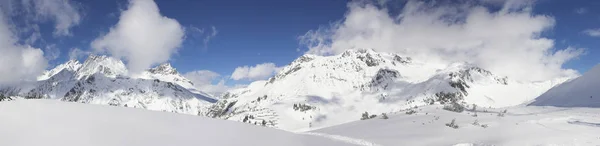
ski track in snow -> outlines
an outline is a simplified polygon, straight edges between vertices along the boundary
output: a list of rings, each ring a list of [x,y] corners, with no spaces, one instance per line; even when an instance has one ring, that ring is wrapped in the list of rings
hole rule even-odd
[[[304,133],[299,133],[297,134],[302,134],[316,136],[327,138],[332,140],[344,142],[357,145],[364,146],[382,146],[380,145],[366,140],[348,137],[344,136],[328,134],[323,133],[307,132],[302,132]]]

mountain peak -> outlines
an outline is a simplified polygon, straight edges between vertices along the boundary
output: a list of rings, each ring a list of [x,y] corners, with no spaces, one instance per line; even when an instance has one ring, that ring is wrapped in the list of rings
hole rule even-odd
[[[90,54],[86,60],[85,62],[91,61],[95,61],[104,60],[109,58],[111,58],[105,55],[100,55]]]
[[[149,68],[149,72],[156,74],[176,74],[178,73],[176,69],[172,67],[170,63],[164,63],[154,68],[150,69]]]
[[[65,63],[61,64],[50,70],[46,71],[40,76],[39,75],[38,80],[44,80],[48,79],[64,70],[70,71],[73,72],[77,71],[82,65],[79,61],[73,59],[71,60],[70,60]]]
[[[72,59],[68,61],[64,64],[69,64],[70,65],[75,64],[79,64],[79,61],[75,59]]]
[[[57,68],[61,67],[68,70],[72,71],[76,71],[82,65],[78,60],[73,59],[71,60],[70,60],[65,63],[58,66],[57,67]]]
[[[91,54],[86,60],[77,72],[77,78],[80,78],[98,73],[104,74],[108,77],[115,77],[118,75],[126,75],[128,71],[124,64],[121,60],[107,56],[103,55],[97,55]]]
[[[345,53],[342,53],[342,56],[347,57],[347,56],[351,56],[359,54],[378,54],[374,49],[368,48],[369,49],[365,48],[359,48],[355,49],[349,49],[343,52]]]

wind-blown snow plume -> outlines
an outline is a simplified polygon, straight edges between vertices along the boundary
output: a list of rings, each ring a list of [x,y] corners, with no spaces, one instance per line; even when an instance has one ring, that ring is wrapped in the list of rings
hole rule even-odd
[[[41,74],[44,70],[47,65],[47,60],[45,60],[43,51],[41,49],[35,48],[25,45],[21,45],[17,44],[17,38],[15,34],[10,30],[10,27],[3,13],[0,13],[0,52],[2,52],[3,57],[0,57],[0,85],[5,84],[10,84],[25,80],[31,79],[35,79],[35,76]]]
[[[175,20],[161,15],[157,5],[153,0],[130,0],[128,9],[122,12],[119,22],[111,29],[109,33],[94,40],[91,45],[95,49],[99,51],[107,51],[114,56],[118,58],[123,58],[127,61],[127,65],[131,73],[135,74],[141,72],[145,69],[150,67],[154,64],[161,63],[169,60],[170,56],[175,53],[182,42],[184,38],[184,28]]]
[[[265,79],[271,76],[275,73],[281,69],[278,67],[273,63],[264,63],[262,64],[258,64],[255,66],[245,66],[237,67],[234,71],[231,76],[231,79],[238,80],[246,79],[251,80],[256,80]]]
[[[440,1],[428,2],[409,0],[397,16],[383,5],[360,2],[352,2],[347,5],[349,9],[342,20],[329,26],[310,31],[300,38],[302,45],[306,45],[309,54],[331,55],[341,53],[350,48],[372,48],[379,51],[396,53],[418,59],[425,59],[446,64],[454,62],[468,62],[487,69],[500,75],[507,76],[519,80],[535,81],[546,80],[559,77],[572,77],[578,75],[577,71],[561,68],[564,63],[582,54],[584,49],[570,48],[554,51],[554,40],[542,37],[541,33],[553,27],[556,20],[549,16],[532,13],[533,1],[508,0],[503,2],[500,10],[493,10],[485,6],[493,3],[483,2],[475,2],[460,4],[454,4]]]

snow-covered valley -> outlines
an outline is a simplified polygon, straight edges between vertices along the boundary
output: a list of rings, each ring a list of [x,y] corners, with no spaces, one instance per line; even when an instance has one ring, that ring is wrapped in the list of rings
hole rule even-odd
[[[52,145],[75,146],[83,145],[96,146],[110,145],[114,146],[195,145],[201,144],[226,146],[251,145],[277,146],[282,145],[313,146],[317,145],[338,146],[354,145],[358,146],[439,145],[475,145],[480,146],[503,145],[534,145],[539,146],[562,145],[600,145],[600,108],[567,108],[527,106],[498,109],[479,108],[474,111],[469,110],[459,113],[444,110],[438,105],[425,106],[387,114],[387,120],[380,115],[370,119],[361,120],[316,130],[296,133],[238,122],[186,115],[129,108],[64,102],[53,100],[20,100],[0,102],[0,129],[1,145],[21,146],[40,145]]]
[[[274,146],[300,146],[317,145],[340,146],[350,146],[354,145],[317,136],[298,134],[270,128],[249,125],[241,123],[188,115],[149,111],[130,108],[114,107],[62,102],[54,100],[14,100],[0,103],[0,146],[37,146],[41,145],[54,146],[184,146],[210,145],[229,146],[251,145]]]
[[[503,109],[490,109],[478,108],[476,112],[470,111],[459,113],[443,110],[441,106],[426,106],[415,109],[413,114],[407,114],[405,110],[388,115],[390,119],[381,119],[381,116],[371,119],[358,121],[311,131],[311,132],[338,135],[366,140],[377,144],[386,146],[409,145],[419,146],[440,145],[450,145],[503,146],[541,146],[564,145],[575,145],[579,146],[588,145],[592,146],[600,144],[600,109],[594,108],[567,108],[545,107],[515,107]],[[448,126],[454,119],[456,128]],[[502,114],[504,110],[508,111]]]

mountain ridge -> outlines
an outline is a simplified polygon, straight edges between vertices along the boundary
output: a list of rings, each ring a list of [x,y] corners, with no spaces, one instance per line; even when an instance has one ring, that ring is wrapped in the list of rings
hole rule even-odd
[[[167,63],[158,66],[147,70],[138,76],[130,76],[127,69],[122,61],[118,59],[102,55],[101,56],[92,54],[82,63],[76,60],[70,60],[46,72],[39,77],[37,82],[17,87],[7,88],[0,90],[4,94],[30,99],[54,99],[63,101],[140,108],[152,110],[198,115],[205,115],[211,103],[218,101],[213,97],[194,88],[193,83],[181,75]]]
[[[396,111],[429,104],[448,104],[454,102],[465,105],[474,105],[488,107],[503,107],[520,105],[533,99],[557,83],[550,81],[538,83],[515,81],[507,77],[498,76],[489,71],[471,64],[460,62],[444,65],[432,63],[422,60],[417,60],[392,53],[375,52],[371,49],[352,49],[338,55],[329,56],[303,55],[286,66],[277,74],[268,80],[254,82],[246,88],[234,90],[224,94],[213,110],[210,116],[231,120],[295,131],[303,131],[358,120],[361,114],[365,112],[378,114]]]

